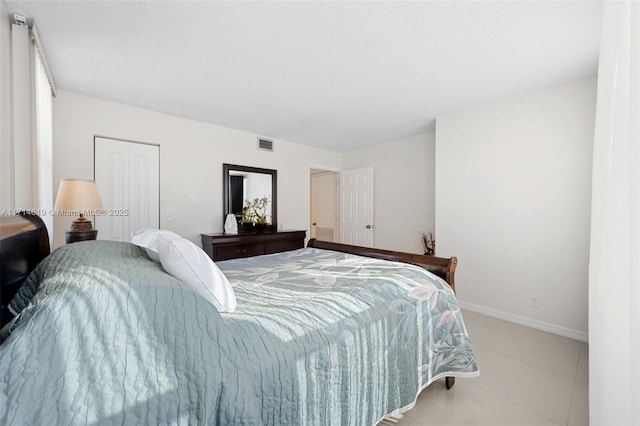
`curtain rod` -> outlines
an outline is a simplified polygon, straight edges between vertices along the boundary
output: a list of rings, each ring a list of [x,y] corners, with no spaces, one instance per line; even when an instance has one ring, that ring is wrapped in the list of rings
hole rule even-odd
[[[44,52],[36,26],[35,21],[31,27],[31,37],[34,42],[44,66],[45,72],[49,81],[52,93],[54,97],[57,95],[57,89],[54,81],[52,72],[51,71]]]

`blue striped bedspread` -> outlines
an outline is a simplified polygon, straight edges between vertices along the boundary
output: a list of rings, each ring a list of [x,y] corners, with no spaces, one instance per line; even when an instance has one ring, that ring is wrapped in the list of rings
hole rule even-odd
[[[261,396],[262,418],[268,424],[374,424],[387,414],[411,407],[421,389],[440,377],[449,376],[470,377],[478,374],[478,368],[455,296],[446,282],[417,266],[318,249],[307,248],[283,253],[217,263],[234,286],[238,304],[236,312],[221,314],[238,346],[245,347],[243,354],[256,370],[256,394]]]

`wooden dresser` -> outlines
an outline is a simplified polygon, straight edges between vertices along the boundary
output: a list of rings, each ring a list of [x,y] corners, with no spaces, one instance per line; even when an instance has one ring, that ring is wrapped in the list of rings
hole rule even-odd
[[[306,231],[280,231],[272,233],[251,233],[235,235],[227,235],[220,233],[201,234],[203,250],[215,261],[219,261],[281,252],[303,248],[306,235]]]

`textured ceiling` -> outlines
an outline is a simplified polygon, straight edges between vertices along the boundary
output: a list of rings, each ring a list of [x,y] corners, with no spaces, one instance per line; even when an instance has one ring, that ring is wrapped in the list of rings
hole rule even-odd
[[[602,2],[564,1],[297,2],[68,1],[58,2],[4,1],[9,13],[19,13],[35,20],[57,85],[62,89],[308,145],[345,152],[433,130],[436,116],[514,95],[595,75],[597,70]]]

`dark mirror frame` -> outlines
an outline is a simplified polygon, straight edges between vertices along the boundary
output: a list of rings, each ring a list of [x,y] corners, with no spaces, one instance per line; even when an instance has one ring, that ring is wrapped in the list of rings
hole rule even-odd
[[[223,223],[230,211],[229,188],[229,172],[234,171],[258,173],[271,175],[272,180],[271,199],[271,224],[274,229],[276,229],[278,224],[277,219],[277,170],[246,166],[223,163]]]

